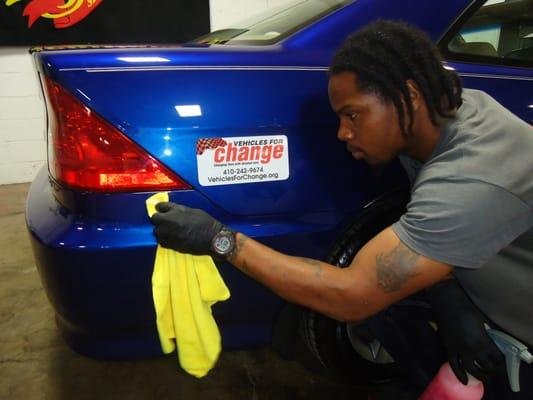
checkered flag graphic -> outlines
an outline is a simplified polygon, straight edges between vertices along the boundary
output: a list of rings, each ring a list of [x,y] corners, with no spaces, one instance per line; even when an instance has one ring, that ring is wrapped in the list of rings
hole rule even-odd
[[[203,139],[199,139],[197,142],[196,149],[196,153],[197,155],[201,155],[208,149],[215,149],[222,146],[224,146],[228,143],[223,139],[221,138],[207,138]]]

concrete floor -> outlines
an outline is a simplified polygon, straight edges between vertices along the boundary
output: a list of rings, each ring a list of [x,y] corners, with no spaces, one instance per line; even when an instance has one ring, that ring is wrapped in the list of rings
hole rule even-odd
[[[97,361],[76,354],[65,345],[55,325],[53,311],[42,288],[34,262],[24,222],[24,203],[29,184],[0,185],[0,399],[23,400],[44,399],[48,400],[121,399],[249,399],[253,400],[274,399],[278,400],[299,399],[408,399],[392,385],[369,389],[338,380],[317,369],[304,368],[298,360],[284,360],[268,348],[238,351],[224,351],[215,369],[204,379],[196,379],[186,374],[178,367],[175,355],[151,360],[112,362]]]

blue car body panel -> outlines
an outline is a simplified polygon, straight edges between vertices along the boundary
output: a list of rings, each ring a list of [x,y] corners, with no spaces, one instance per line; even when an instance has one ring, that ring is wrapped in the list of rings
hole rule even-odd
[[[326,75],[324,71],[256,70],[188,71],[170,69],[166,71],[92,72],[78,72],[60,76],[59,82],[66,87],[74,87],[95,101],[86,101],[87,105],[113,124],[122,127],[123,132],[216,204],[232,214],[255,215],[289,213],[306,210],[350,209],[359,199],[344,194],[345,190],[336,186],[336,180],[355,181],[359,170],[350,167],[353,163],[341,143],[337,141],[331,127],[337,124],[327,102]],[[261,184],[261,191],[256,184],[242,185],[237,192],[233,185],[203,187],[199,184],[196,163],[190,163],[195,157],[196,141],[200,138],[257,136],[286,134],[289,144],[289,160],[299,160],[290,164],[290,180]],[[199,103],[203,113],[201,117],[179,118],[174,106]],[[308,190],[314,187],[319,188],[329,195],[309,197]],[[237,103],[228,102],[227,92],[241,100]],[[339,169],[327,162],[336,158],[343,168]],[[322,147],[313,146],[316,142],[322,143]],[[107,96],[98,95],[103,89]]]
[[[527,122],[533,125],[533,82],[533,69],[529,68],[510,67],[500,66],[487,66],[471,63],[464,63],[451,61],[447,64],[456,69],[462,79],[464,87],[482,90],[490,94],[515,114]]]
[[[335,49],[348,33],[378,17],[404,19],[425,30],[437,41],[471,2],[462,0],[439,2],[428,0],[357,0],[273,45],[263,46],[189,46],[162,48],[124,48],[41,52],[35,55],[41,74],[54,80],[191,185],[192,189],[170,192],[170,200],[205,210],[226,224],[283,252],[314,258],[324,258],[340,233],[367,203],[391,187],[405,185],[405,177],[396,163],[377,178],[363,163],[354,161],[336,137],[337,119],[329,107],[327,95],[327,66]],[[93,193],[76,191],[52,182],[45,167],[33,182],[28,197],[26,217],[41,278],[58,317],[58,323],[73,348],[92,357],[115,358],[142,357],[160,354],[151,293],[151,276],[156,244],[143,202],[153,193]],[[200,186],[194,149],[199,138],[286,135],[289,143],[289,179],[282,181],[215,186]],[[221,329],[224,346],[229,347],[261,344],[269,340],[273,321],[282,303],[276,296],[229,265],[218,266],[232,294],[231,300],[214,306],[214,313]],[[523,84],[532,86],[532,69],[492,67],[449,61],[449,65],[463,76],[466,87],[476,87],[487,91],[525,120],[533,122],[532,98],[517,98],[512,92],[519,86],[524,94]],[[174,106],[200,104],[203,116],[180,119]],[[142,61],[142,57],[158,57],[159,61]],[[124,61],[128,57],[137,59],[135,63]]]

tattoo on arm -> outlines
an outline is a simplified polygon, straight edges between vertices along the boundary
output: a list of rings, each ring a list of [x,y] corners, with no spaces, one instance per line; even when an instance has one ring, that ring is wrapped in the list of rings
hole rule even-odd
[[[408,280],[419,274],[412,270],[416,263],[419,257],[420,256],[401,242],[391,251],[386,253],[380,253],[376,255],[377,284],[385,293],[390,293],[400,289]]]
[[[314,273],[315,277],[320,277],[322,273],[322,269],[321,262],[317,260],[301,257],[299,257],[299,260],[303,262],[307,265],[313,267],[315,272]]]

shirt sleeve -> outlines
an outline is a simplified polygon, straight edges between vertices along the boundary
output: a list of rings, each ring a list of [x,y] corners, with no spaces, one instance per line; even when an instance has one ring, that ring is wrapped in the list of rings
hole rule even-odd
[[[413,192],[405,214],[392,227],[402,242],[421,255],[454,266],[469,268],[479,268],[532,225],[532,212],[531,207],[513,194],[500,187],[479,181],[446,177],[432,180],[416,187]]]

